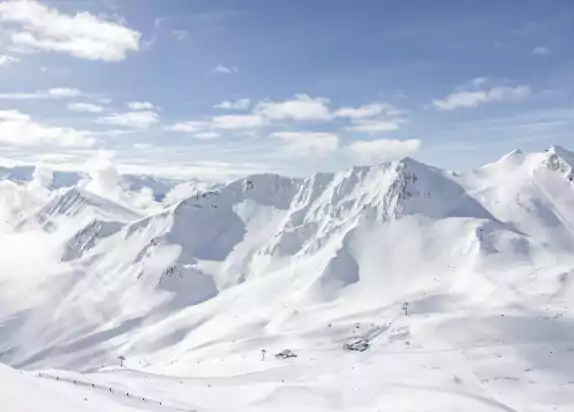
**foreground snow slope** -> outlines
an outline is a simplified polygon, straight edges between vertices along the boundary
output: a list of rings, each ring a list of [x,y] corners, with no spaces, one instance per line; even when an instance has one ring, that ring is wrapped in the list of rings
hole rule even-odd
[[[75,385],[67,384],[40,378],[34,375],[12,369],[0,364],[0,399],[2,403],[2,410],[12,412],[61,412],[65,411],[84,412],[97,412],[101,411],[118,412],[136,412],[150,409],[141,409],[118,397],[114,398],[105,394]]]
[[[74,375],[76,380],[89,379],[197,410],[226,410],[239,405],[242,410],[380,410],[566,411],[574,408],[572,371],[574,367],[574,320],[568,306],[574,300],[574,153],[555,146],[542,153],[526,154],[516,151],[483,168],[463,173],[446,172],[410,159],[300,179],[269,175],[251,176],[190,197],[146,218],[91,193],[71,189],[73,203],[54,197],[27,220],[56,222],[39,232],[27,225],[8,235],[5,250],[33,242],[38,245],[37,264],[20,261],[16,252],[0,263],[0,361],[25,369],[52,368],[73,370],[90,375]],[[343,351],[343,344],[359,336],[369,343],[369,350],[361,353]],[[297,359],[274,360],[273,354],[287,348],[296,351]],[[120,355],[126,358],[124,371],[115,369]]]

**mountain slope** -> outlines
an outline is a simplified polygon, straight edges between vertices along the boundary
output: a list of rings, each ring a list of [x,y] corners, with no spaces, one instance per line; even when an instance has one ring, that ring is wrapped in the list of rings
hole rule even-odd
[[[574,154],[561,147],[552,147],[547,151],[540,153],[525,154],[519,151],[515,151],[504,157],[499,161],[459,177],[460,183],[468,189],[469,193],[485,206],[490,212],[501,220],[513,225],[519,231],[534,238],[548,247],[562,252],[571,251],[574,246],[574,177],[573,169],[574,163]]]
[[[335,408],[356,407],[346,382],[361,381],[363,400],[371,381],[386,382],[387,394],[399,387],[409,393],[436,387],[445,397],[436,405],[479,410],[568,410],[574,403],[568,392],[567,365],[574,365],[572,319],[568,306],[574,297],[574,230],[574,185],[571,180],[573,154],[556,146],[543,153],[526,154],[516,151],[481,169],[454,174],[409,159],[299,179],[266,174],[247,177],[192,196],[146,218],[87,192],[72,190],[54,199],[35,216],[46,216],[52,231],[43,234],[45,259],[60,258],[49,267],[49,276],[23,284],[8,271],[1,271],[0,283],[9,287],[0,297],[0,361],[22,368],[56,367],[94,373],[97,380],[124,376],[113,368],[119,356],[125,356],[129,370],[193,377],[203,385],[217,375],[223,380],[213,386],[245,388],[246,382],[254,382],[260,391],[241,401],[250,411],[284,402],[282,392],[301,394],[303,381],[320,410],[330,410],[330,391],[345,393]],[[359,354],[344,352],[343,345],[355,337],[369,342],[369,351]],[[286,348],[298,352],[297,360],[261,360],[263,348],[270,356]],[[367,404],[392,406],[394,398],[377,393]],[[139,374],[129,373],[134,385],[148,386]],[[223,405],[202,397],[201,401],[219,411]],[[49,246],[49,240],[65,238],[64,245]],[[425,405],[413,400],[412,409],[421,410]],[[195,404],[181,392],[178,399]],[[508,401],[500,398],[500,393],[510,394]]]
[[[126,207],[82,189],[72,187],[53,197],[48,203],[32,213],[21,221],[17,226],[22,227],[37,225],[41,226],[45,230],[54,230],[60,224],[66,224],[73,227],[82,227],[94,221],[121,222],[126,223],[141,218],[141,215],[131,210]]]
[[[95,411],[126,412],[133,412],[145,410],[132,405],[123,404],[104,394],[84,388],[69,384],[67,385],[44,379],[12,369],[0,364],[0,385],[2,389],[1,400],[6,411],[31,412],[49,412],[72,411],[84,412]]]

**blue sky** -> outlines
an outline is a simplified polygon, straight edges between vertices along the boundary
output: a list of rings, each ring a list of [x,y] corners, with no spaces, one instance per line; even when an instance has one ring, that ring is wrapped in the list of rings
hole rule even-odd
[[[101,150],[114,154],[125,170],[155,173],[220,176],[266,171],[301,174],[412,156],[440,167],[455,169],[474,167],[497,158],[516,147],[538,151],[554,143],[573,147],[574,105],[574,3],[568,0],[490,2],[465,0],[407,1],[190,0],[10,1],[0,2],[0,156],[4,162],[40,162],[63,167],[76,167]]]

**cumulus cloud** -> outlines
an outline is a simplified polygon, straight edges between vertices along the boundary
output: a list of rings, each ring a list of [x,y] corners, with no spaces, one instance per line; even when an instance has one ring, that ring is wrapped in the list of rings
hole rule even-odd
[[[385,103],[371,103],[369,104],[363,105],[357,108],[349,107],[344,107],[337,110],[334,114],[335,117],[355,119],[360,119],[371,118],[380,115],[384,113],[395,112],[396,110],[392,105]]]
[[[180,122],[173,125],[167,127],[166,130],[176,132],[191,133],[195,133],[203,131],[209,127],[209,123],[202,121],[187,121],[183,122]]]
[[[134,102],[129,102],[126,104],[130,109],[135,110],[154,110],[155,106],[151,103],[147,101],[140,102],[138,101],[132,101]]]
[[[220,64],[213,69],[213,72],[221,74],[231,74],[238,73],[239,70],[237,66],[227,66]]]
[[[379,120],[367,119],[361,119],[359,120],[355,120],[352,125],[347,127],[346,130],[350,131],[366,133],[373,134],[394,131],[400,129],[400,119],[383,119]]]
[[[406,112],[388,103],[372,103],[357,107],[343,107],[333,112],[329,109],[329,100],[322,97],[312,97],[306,94],[296,94],[291,99],[275,101],[271,100],[264,100],[257,102],[249,113],[237,115],[224,115],[214,116],[209,119],[179,122],[165,129],[169,131],[196,133],[196,137],[200,138],[215,137],[214,133],[222,130],[248,132],[254,133],[257,129],[265,127],[273,127],[286,122],[325,122],[340,119],[347,120],[349,124],[343,128],[348,131],[373,134],[397,130],[405,121],[404,116]],[[246,98],[235,101],[225,101],[214,106],[215,108],[234,109],[248,109],[251,102]]]
[[[194,137],[198,139],[203,139],[207,140],[216,138],[220,136],[220,133],[209,129],[211,128],[211,124],[209,122],[201,121],[188,121],[186,122],[181,122],[167,127],[165,130],[174,132],[178,132],[187,133]]]
[[[484,90],[464,91],[460,91],[449,94],[445,98],[438,100],[433,100],[432,104],[436,109],[446,111],[454,110],[462,108],[473,108],[481,105],[509,101],[518,101],[526,99],[531,96],[531,90],[529,86],[525,85],[519,85],[515,87],[499,86]]]
[[[23,100],[46,99],[62,99],[88,96],[87,94],[78,89],[74,88],[53,88],[46,90],[41,90],[33,92],[16,92],[0,93],[0,99],[9,100]]]
[[[28,188],[33,191],[41,193],[46,196],[49,194],[49,190],[53,180],[53,173],[52,169],[45,165],[40,163],[35,165],[33,174],[32,179],[28,184]]]
[[[44,203],[47,197],[44,189],[39,190],[35,187],[24,186],[15,183],[9,180],[0,180],[0,243],[2,243],[3,236],[8,234],[9,238],[4,240],[10,239],[13,235],[12,231],[15,224],[23,214],[38,207]],[[0,264],[2,264],[6,257],[10,257],[10,249],[5,248],[12,243],[0,244],[2,252],[3,259],[0,259]],[[0,271],[6,268],[0,267]]]
[[[0,54],[0,67],[2,66],[6,66],[11,64],[16,63],[20,61],[21,60],[17,58],[9,55],[4,54]]]
[[[405,112],[388,103],[370,103],[356,108],[350,107],[344,107],[337,110],[334,114],[335,117],[342,118],[347,118],[351,120],[351,125],[346,127],[347,131],[359,132],[364,133],[374,134],[398,130],[404,121],[403,116]]]
[[[82,96],[83,94],[79,89],[71,88],[53,88],[48,90],[47,92],[50,97],[57,98],[69,98]]]
[[[120,175],[114,163],[115,152],[111,151],[99,150],[86,162],[86,169],[89,177],[88,181],[83,182],[79,185],[92,192],[101,196],[115,198],[119,198],[122,191],[120,184]]]
[[[265,101],[258,103],[255,109],[255,113],[272,120],[316,121],[328,120],[332,117],[328,106],[329,100],[321,97],[313,98],[306,94],[296,94],[293,99],[282,101]]]
[[[216,129],[231,130],[239,130],[252,129],[264,126],[267,123],[263,117],[256,115],[224,115],[222,116],[217,116],[213,117],[211,122],[211,126]]]
[[[148,129],[159,121],[159,116],[154,111],[138,111],[134,112],[118,113],[98,118],[96,122],[103,124],[114,125],[139,130]]]
[[[355,141],[348,146],[348,149],[353,158],[363,163],[372,164],[404,157],[412,154],[419,150],[421,144],[419,139],[402,140],[380,139],[374,140],[363,140]]]
[[[145,209],[153,206],[154,202],[153,191],[149,188],[145,187],[138,191],[130,191],[125,189],[122,185],[121,176],[117,168],[114,151],[101,150],[96,152],[86,163],[84,167],[88,174],[87,178],[78,183],[79,186],[100,196],[140,209]]]
[[[127,27],[122,23],[105,20],[98,16],[85,12],[79,12],[73,15],[64,13],[33,0],[9,0],[0,3],[0,20],[18,27],[18,31],[11,32],[10,40],[14,45],[26,47],[28,51],[41,51],[66,53],[82,59],[107,61],[108,62],[125,60],[128,52],[139,50],[141,33]]]
[[[331,154],[339,149],[339,139],[337,135],[331,133],[319,132],[276,132],[271,135],[282,140],[284,144],[283,149],[292,154],[308,156],[312,155],[317,156],[325,156]]]
[[[225,101],[221,103],[217,104],[212,107],[216,108],[224,109],[239,110],[246,110],[249,108],[250,104],[250,99],[246,98],[244,98],[234,101],[235,102],[229,101]]]
[[[16,110],[0,110],[0,142],[16,146],[38,146],[49,144],[65,147],[88,147],[93,145],[94,141],[90,136],[90,132],[78,130],[68,127],[60,127],[48,125],[42,123],[34,120],[31,116]]]
[[[78,103],[71,103],[66,106],[69,110],[77,112],[94,113],[100,113],[104,111],[104,108],[101,106],[93,104],[81,102],[76,102]]]

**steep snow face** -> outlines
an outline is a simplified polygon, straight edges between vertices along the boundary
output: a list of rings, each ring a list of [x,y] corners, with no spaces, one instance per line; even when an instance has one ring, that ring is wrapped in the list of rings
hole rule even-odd
[[[135,220],[142,217],[138,213],[118,204],[81,189],[74,187],[66,190],[61,194],[55,196],[44,206],[23,220],[19,225],[26,226],[37,224],[48,231],[52,230],[60,224],[66,224],[73,227],[82,227],[96,220],[108,221],[127,222]]]
[[[479,204],[465,193],[464,189],[437,170],[409,159],[403,161],[383,164],[371,167],[358,167],[336,174],[318,174],[304,181],[299,192],[294,200],[288,217],[284,222],[270,246],[271,252],[289,255],[312,252],[328,242],[331,236],[354,227],[362,219],[366,219],[376,224],[400,218],[405,215],[420,214],[433,218],[441,218],[451,216],[466,216],[480,218],[487,218],[491,215]]]
[[[572,169],[574,162],[574,154],[560,147],[553,147],[545,152],[526,154],[519,151],[514,151],[497,162],[475,171],[461,175],[456,179],[478,201],[497,218],[513,226],[517,230],[551,248],[562,252],[571,251],[574,246],[574,181]]]
[[[62,258],[65,261],[70,261],[79,258],[88,251],[94,247],[99,240],[107,237],[118,232],[124,226],[121,222],[110,221],[94,220],[77,233],[66,243]]]
[[[125,207],[82,190],[73,189],[56,196],[27,219],[43,222],[50,231],[43,233],[43,252],[61,258],[48,265],[50,281],[35,272],[24,281],[27,268],[12,276],[13,264],[0,277],[0,360],[22,368],[55,367],[89,371],[116,364],[119,355],[128,357],[130,368],[183,376],[256,372],[263,379],[299,379],[301,371],[294,367],[270,366],[260,360],[263,347],[273,354],[289,347],[302,353],[296,362],[304,363],[310,386],[326,391],[323,376],[333,377],[340,371],[348,380],[375,361],[368,375],[381,380],[381,364],[397,354],[409,365],[411,377],[425,372],[422,385],[434,385],[460,375],[470,394],[481,393],[487,410],[493,399],[475,380],[487,379],[499,389],[504,382],[489,380],[504,367],[495,355],[504,349],[511,369],[516,372],[539,367],[556,382],[565,383],[559,364],[541,366],[532,346],[565,342],[573,336],[568,304],[574,297],[574,185],[571,180],[574,154],[556,146],[546,152],[527,154],[516,151],[481,169],[454,174],[409,159],[296,179],[267,174],[248,177],[203,191],[191,190],[192,195],[144,218]],[[353,337],[365,338],[370,345],[361,368],[340,349]],[[444,358],[444,375],[432,363],[439,352]],[[279,401],[276,391],[260,402],[269,406]],[[544,388],[540,399],[529,400],[545,411]],[[451,366],[461,362],[459,351],[465,352],[463,372]],[[560,353],[566,363],[574,360],[565,347]],[[493,370],[481,366],[486,356],[492,357]],[[535,331],[543,331],[548,341],[537,340]],[[64,239],[63,253],[53,239]],[[459,382],[450,391],[460,391]]]
[[[163,265],[166,273],[179,272],[181,277],[211,274],[220,290],[243,282],[250,277],[258,277],[288,266],[298,259],[304,259],[325,248],[337,254],[336,249],[341,248],[344,236],[362,221],[376,225],[408,215],[422,214],[433,219],[457,216],[488,218],[489,214],[456,183],[438,171],[409,159],[404,161],[372,167],[357,168],[337,174],[319,174],[304,180],[283,178],[271,175],[254,176],[226,185],[219,190],[201,193],[183,201],[172,210],[133,224],[126,228],[126,236],[141,239],[142,248],[134,259],[143,266],[142,273],[149,273],[148,266],[154,267],[153,274]],[[171,263],[163,260],[165,247],[177,246],[177,260]],[[326,255],[322,259],[332,259]]]

